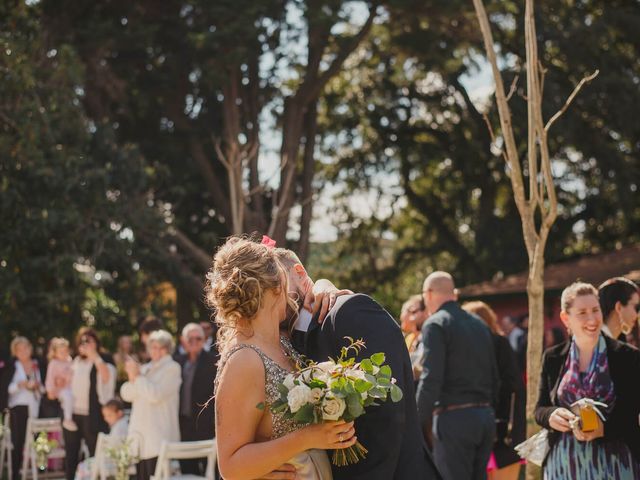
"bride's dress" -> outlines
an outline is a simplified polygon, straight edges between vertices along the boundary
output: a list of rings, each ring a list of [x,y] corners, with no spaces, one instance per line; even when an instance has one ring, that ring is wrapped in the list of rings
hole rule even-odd
[[[282,383],[289,372],[265,354],[257,346],[246,344],[239,344],[232,347],[226,352],[221,360],[218,370],[218,379],[223,369],[225,364],[231,355],[243,348],[251,348],[261,357],[265,369],[265,390],[266,408],[281,397],[277,386]],[[296,478],[302,480],[332,480],[331,468],[326,451],[317,449],[313,449],[299,453],[287,462],[296,467]],[[292,419],[288,419],[277,413],[272,413],[272,439],[278,438],[302,428],[307,425],[298,423]],[[301,360],[301,356],[293,347],[286,337],[281,337],[281,345],[288,356],[296,363]]]

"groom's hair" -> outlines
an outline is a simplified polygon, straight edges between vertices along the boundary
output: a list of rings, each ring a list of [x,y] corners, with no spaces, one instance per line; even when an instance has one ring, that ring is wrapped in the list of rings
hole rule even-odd
[[[284,248],[276,248],[275,250],[277,258],[288,272],[292,268],[297,264],[303,265],[296,253],[291,250]]]

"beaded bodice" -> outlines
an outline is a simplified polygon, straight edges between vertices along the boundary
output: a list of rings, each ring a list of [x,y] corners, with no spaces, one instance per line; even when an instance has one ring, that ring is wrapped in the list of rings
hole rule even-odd
[[[278,389],[278,385],[282,384],[286,376],[289,372],[268,356],[257,346],[249,344],[237,344],[224,353],[220,361],[218,368],[218,373],[215,384],[215,389],[217,392],[217,384],[226,363],[231,356],[236,352],[244,348],[250,348],[256,352],[260,357],[263,363],[265,371],[265,408],[269,411],[269,406],[281,397]],[[278,438],[304,427],[305,425],[284,417],[281,413],[275,413],[271,412],[272,420],[272,439]],[[280,341],[281,346],[286,356],[290,359],[292,368],[297,364],[303,364],[305,359],[294,349],[287,337],[281,336]]]

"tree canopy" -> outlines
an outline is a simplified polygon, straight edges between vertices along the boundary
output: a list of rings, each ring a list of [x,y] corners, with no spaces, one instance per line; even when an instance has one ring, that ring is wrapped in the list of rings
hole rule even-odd
[[[307,0],[254,1],[78,2],[43,0],[36,2],[4,2],[0,8],[0,169],[2,237],[0,241],[0,320],[3,330],[38,335],[67,334],[86,321],[114,335],[131,330],[138,316],[151,311],[182,322],[208,315],[202,304],[202,281],[216,246],[231,233],[268,233],[306,258],[312,275],[329,277],[340,286],[371,293],[394,312],[432,268],[449,269],[461,284],[527,268],[521,229],[500,149],[499,124],[492,97],[487,93],[481,40],[471,2],[394,0],[380,3]],[[544,114],[556,112],[583,75],[599,68],[600,74],[556,124],[550,142],[561,210],[548,245],[548,261],[634,242],[640,238],[640,208],[638,202],[640,131],[634,115],[640,105],[637,29],[640,24],[640,7],[633,1],[542,1],[536,7],[539,48],[545,73]],[[487,2],[507,84],[523,74],[523,2]],[[516,81],[510,101],[519,147],[526,148],[526,105],[522,81]],[[322,229],[336,228],[337,238],[329,244],[309,243],[313,215]],[[176,297],[159,294],[167,284],[176,289]],[[330,205],[326,212],[319,209],[319,198]]]

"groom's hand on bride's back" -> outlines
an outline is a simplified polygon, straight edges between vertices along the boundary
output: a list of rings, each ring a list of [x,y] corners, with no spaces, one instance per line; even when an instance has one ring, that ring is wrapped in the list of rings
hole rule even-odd
[[[337,297],[344,295],[351,295],[355,292],[347,289],[338,290],[333,283],[326,279],[321,279],[316,281],[313,288],[308,291],[305,297],[303,307],[312,313],[319,323],[323,322],[327,314],[335,304]]]
[[[296,470],[294,466],[290,464],[283,464],[275,470],[264,476],[255,480],[292,480],[296,479]]]

